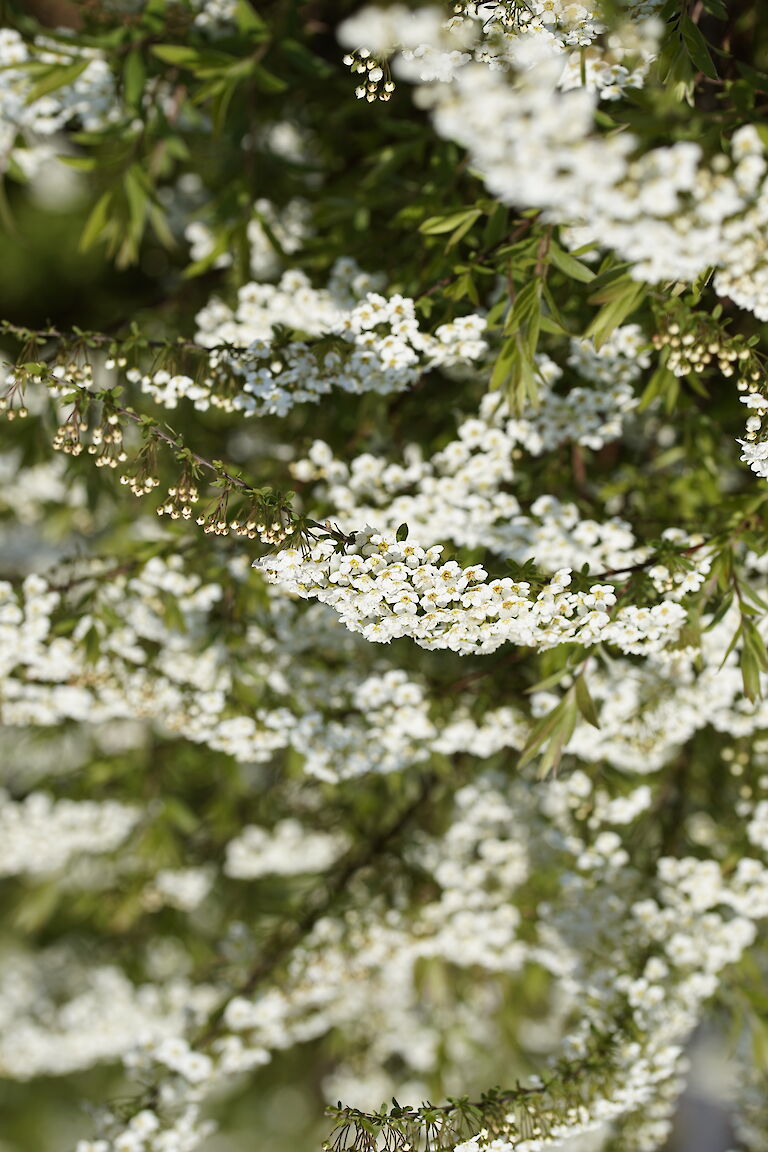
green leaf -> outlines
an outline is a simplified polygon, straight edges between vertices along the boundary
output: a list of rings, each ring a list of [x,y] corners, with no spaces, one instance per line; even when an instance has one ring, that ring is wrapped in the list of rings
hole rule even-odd
[[[200,61],[200,53],[195,49],[187,46],[170,44],[161,44],[151,46],[152,53],[162,61],[183,68],[191,68]]]
[[[589,724],[596,728],[600,728],[599,720],[597,710],[588,688],[584,672],[582,671],[574,683],[576,702],[580,713]]]
[[[446,298],[456,300],[468,298],[477,306],[479,306],[479,298],[478,291],[471,273],[469,270],[465,270],[458,277],[455,282],[444,289],[444,294]]]
[[[754,704],[761,696],[760,669],[759,663],[753,651],[744,645],[741,652],[740,667],[744,695]]]
[[[288,88],[287,82],[258,64],[254,64],[249,67],[248,71],[252,78],[257,89],[261,92],[267,94],[280,94],[285,92]]]
[[[567,675],[572,674],[573,668],[568,662],[563,666],[525,690],[526,694],[531,694],[539,691],[543,691],[557,684]]]
[[[97,201],[92,209],[84,226],[79,242],[79,250],[85,253],[101,237],[108,221],[110,208],[112,204],[113,196],[112,191],[106,191]]]
[[[298,72],[315,79],[329,79],[335,72],[328,62],[309,50],[305,45],[289,37],[281,40],[277,46],[279,52]]]
[[[48,94],[74,82],[85,70],[89,65],[91,61],[86,57],[64,66],[55,66],[42,75],[40,79],[32,86],[26,97],[26,104],[31,104]]]
[[[432,216],[425,220],[419,227],[419,232],[425,235],[437,235],[451,232],[460,227],[469,220],[469,228],[482,214],[482,210],[477,208],[470,208],[442,216]]]
[[[163,618],[166,626],[169,630],[183,633],[187,631],[186,620],[178,601],[174,596],[168,596],[165,600],[163,608]]]
[[[396,532],[396,541],[400,542],[406,540],[408,536],[409,530],[407,523],[401,523]]]
[[[645,298],[647,291],[645,284],[626,278],[625,282],[616,286],[616,291],[612,293],[612,298],[601,308],[584,333],[585,337],[591,338],[598,349],[624,320],[638,308]]]
[[[198,828],[200,821],[193,811],[181,800],[176,797],[167,797],[164,802],[164,815],[172,825],[185,835],[190,835]]]
[[[554,709],[536,722],[522,751],[518,764],[521,769],[532,760],[543,747],[547,745],[539,771],[539,775],[546,775],[549,771],[557,768],[564,748],[573,733],[577,717],[577,706],[575,688],[573,685]]]
[[[87,664],[92,665],[97,662],[101,654],[101,638],[98,630],[93,623],[82,639],[85,660]]]
[[[268,32],[267,26],[257,14],[252,5],[246,0],[237,0],[235,15],[235,20],[239,31],[250,36],[252,40],[258,39],[263,40]]]
[[[459,242],[473,227],[478,217],[482,213],[478,212],[474,217],[469,217],[451,234],[446,247],[446,251]]]
[[[135,49],[127,55],[123,71],[123,96],[127,105],[134,109],[138,109],[141,103],[146,75],[143,56],[139,50]]]
[[[129,209],[129,215],[131,223],[131,230],[137,243],[141,238],[148,209],[149,198],[146,175],[138,164],[133,164],[125,172],[123,183],[123,187]]]
[[[559,336],[572,336],[572,333],[565,328],[556,320],[552,316],[542,315],[540,322],[541,330],[549,334]]]
[[[685,45],[691,60],[696,69],[708,77],[714,79],[718,79],[718,74],[710,53],[707,43],[698,25],[694,23],[688,15],[684,14],[681,20],[681,31]]]
[[[564,274],[570,278],[583,283],[589,283],[595,280],[595,275],[594,271],[561,248],[553,239],[549,248],[549,256],[552,263]]]
[[[515,362],[519,358],[519,354],[516,337],[512,336],[504,341],[491,373],[490,384],[491,390],[497,390],[503,387],[513,370]]]
[[[673,405],[679,393],[679,380],[667,366],[669,348],[664,348],[661,354],[658,365],[652,374],[641,396],[638,407],[638,411],[645,411],[655,399],[663,399],[666,403],[671,395]]]

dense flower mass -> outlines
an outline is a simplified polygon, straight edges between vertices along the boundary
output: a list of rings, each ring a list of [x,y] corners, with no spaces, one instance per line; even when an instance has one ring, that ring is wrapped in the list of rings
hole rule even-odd
[[[488,582],[486,570],[477,565],[462,569],[455,561],[439,564],[441,546],[426,549],[410,543],[399,544],[368,529],[355,536],[355,548],[338,557],[332,543],[320,543],[306,556],[288,548],[259,564],[269,579],[302,597],[314,597],[334,607],[345,625],[373,642],[386,643],[396,637],[410,636],[424,648],[447,648],[463,654],[492,652],[505,642],[544,649],[572,641],[588,647],[597,642],[612,644],[626,653],[640,653],[668,647],[676,638],[687,614],[681,606],[667,601],[649,607],[621,609],[610,617],[617,598],[612,585],[592,585],[584,592],[570,592],[571,574],[568,568],[558,571],[534,598],[529,582],[516,582],[508,578]]]
[[[0,36],[0,227],[2,231],[0,440],[0,1152],[189,1152],[323,1148],[328,1152],[663,1152],[685,1094],[702,1095],[700,1049],[715,1067],[734,1152],[766,1152],[764,979],[768,884],[768,396],[766,367],[768,162],[761,118],[768,32],[751,0],[346,4],[187,0],[78,4],[14,5]]]
[[[399,50],[394,69],[418,84],[422,102],[431,109],[437,132],[466,146],[491,192],[509,203],[543,209],[550,219],[576,227],[579,240],[612,249],[631,264],[634,278],[654,283],[669,279],[691,281],[710,267],[715,269],[714,289],[764,320],[768,317],[768,267],[760,238],[766,166],[762,141],[754,124],[743,125],[732,137],[729,151],[707,159],[696,141],[683,141],[638,154],[637,140],[629,133],[602,135],[596,130],[595,117],[600,99],[617,99],[624,88],[643,87],[664,26],[640,5],[628,13],[629,21],[594,49],[604,30],[598,14],[580,4],[541,3],[501,6],[487,20],[470,4],[465,16],[446,23],[439,9],[424,10],[415,20],[402,8],[364,10],[341,26],[340,35],[346,45],[368,44],[384,55]],[[486,131],[490,119],[497,130]]]

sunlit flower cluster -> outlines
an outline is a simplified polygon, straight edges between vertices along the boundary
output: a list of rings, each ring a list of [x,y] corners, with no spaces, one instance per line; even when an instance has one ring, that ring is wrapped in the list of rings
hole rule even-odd
[[[400,543],[368,529],[357,534],[355,550],[339,556],[332,543],[320,542],[306,555],[289,548],[258,562],[267,579],[304,598],[315,598],[335,608],[345,626],[376,643],[387,643],[397,637],[408,636],[424,648],[446,648],[461,653],[490,653],[505,643],[545,648],[572,641],[589,646],[598,643],[612,644],[625,652],[640,653],[662,649],[675,639],[685,619],[685,609],[667,600],[651,607],[624,607],[611,614],[617,599],[613,585],[594,585],[584,592],[568,592],[572,574],[568,569],[560,570],[535,596],[528,581],[516,582],[508,578],[489,580],[487,572],[479,565],[463,569],[454,560],[440,565],[441,545],[424,549],[416,544]]]

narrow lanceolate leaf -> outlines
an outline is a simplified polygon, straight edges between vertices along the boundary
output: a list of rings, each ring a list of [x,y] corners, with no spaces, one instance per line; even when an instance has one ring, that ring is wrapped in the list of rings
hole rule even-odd
[[[753,621],[747,617],[742,617],[741,632],[742,648],[740,662],[744,693],[750,701],[754,702],[762,697],[761,673],[768,673],[768,654],[762,637]]]
[[[123,94],[127,105],[132,108],[138,108],[143,94],[146,73],[142,51],[135,49],[127,55],[123,71]]]
[[[681,18],[681,30],[684,42],[692,63],[698,70],[711,79],[718,79],[718,74],[710,53],[707,43],[700,29],[686,13]]]
[[[598,349],[610,336],[642,303],[647,293],[646,285],[628,278],[625,283],[618,286],[614,297],[604,304],[587,328],[584,335],[592,340]]]
[[[650,378],[641,396],[638,408],[642,411],[646,410],[654,400],[659,399],[663,400],[669,411],[669,402],[671,397],[673,405],[679,394],[679,380],[667,366],[669,355],[669,348],[665,347],[661,352],[657,366]]]
[[[196,49],[181,45],[169,44],[152,45],[151,51],[154,55],[164,62],[180,67],[192,67],[199,59],[199,54]]]
[[[596,707],[588,687],[584,671],[577,678],[574,685],[577,705],[580,713],[589,724],[596,728],[600,728],[600,724]]]
[[[419,227],[419,231],[424,235],[439,235],[454,232],[459,229],[464,229],[463,235],[483,213],[480,208],[470,208],[440,216],[432,216],[425,220]]]
[[[553,239],[549,247],[549,257],[552,263],[564,274],[570,278],[585,283],[589,283],[595,280],[595,274],[593,270],[560,247]]]
[[[79,245],[80,251],[86,251],[93,246],[102,235],[109,219],[109,215],[113,197],[113,192],[107,191],[99,198],[90,213],[80,237]]]
[[[535,723],[518,761],[518,767],[522,768],[529,763],[541,752],[542,756],[538,771],[539,776],[545,776],[551,771],[556,771],[564,750],[574,731],[578,714],[578,708],[575,685],[573,685],[551,712],[542,717]]]
[[[26,103],[30,104],[59,89],[75,82],[88,66],[91,61],[85,58],[63,66],[55,66],[45,73],[33,84],[26,97]]]

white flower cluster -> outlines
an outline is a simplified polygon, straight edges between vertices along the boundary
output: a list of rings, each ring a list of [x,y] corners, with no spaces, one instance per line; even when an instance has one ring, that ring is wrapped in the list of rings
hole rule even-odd
[[[745,404],[749,412],[746,422],[746,431],[745,438],[737,441],[742,446],[742,453],[741,460],[747,463],[752,471],[757,475],[763,478],[768,478],[768,438],[764,438],[764,430],[763,426],[765,418],[768,413],[768,398],[756,390],[741,397],[741,402]]]
[[[438,134],[463,144],[492,193],[508,204],[543,209],[552,222],[581,226],[583,235],[632,263],[632,277],[654,283],[667,280],[691,281],[708,267],[715,267],[714,290],[762,319],[768,319],[768,263],[763,235],[768,167],[757,128],[746,124],[734,133],[729,151],[707,160],[697,142],[681,141],[636,155],[637,141],[629,132],[598,135],[593,119],[599,94],[584,86],[563,89],[562,49],[542,26],[534,35],[506,35],[501,50],[483,59],[481,52],[464,53],[449,76],[419,90],[420,101],[430,106]],[[338,32],[344,44],[359,36],[367,23],[374,27],[381,14],[367,8]],[[448,34],[441,23],[430,42],[439,46]],[[438,9],[425,11],[422,22],[426,31],[431,11],[434,25]],[[654,22],[646,28],[650,45],[659,30]],[[466,42],[466,29],[462,23],[458,36]],[[420,80],[426,86],[434,78],[426,76]],[[552,0],[553,13],[562,6]],[[566,5],[575,12],[581,5]]]
[[[744,698],[738,647],[722,659],[740,623],[738,609],[732,609],[713,627],[710,616],[704,616],[699,646],[654,653],[642,665],[618,660],[603,668],[598,664],[589,669],[589,688],[600,715],[600,729],[579,722],[566,748],[586,764],[604,762],[620,770],[645,774],[654,773],[673,760],[697,732],[709,729],[735,737],[755,738],[768,724],[768,704],[763,700],[752,704]],[[538,715],[547,712],[560,698],[549,692],[533,694],[532,703]]]
[[[187,912],[193,911],[203,902],[210,892],[214,878],[211,869],[206,867],[195,868],[159,869],[142,893],[142,901],[147,910],[154,911],[164,906],[169,906]]]
[[[648,576],[658,592],[678,601],[700,589],[711,569],[711,558],[704,546],[704,538],[699,535],[690,535],[679,529],[665,529],[661,538],[674,544],[682,554],[691,550],[696,553],[690,562],[690,566],[672,572],[666,564],[657,563],[648,568]]]
[[[139,810],[114,801],[66,800],[55,801],[43,792],[32,793],[20,802],[13,801],[6,791],[0,790],[0,876],[21,875],[37,875],[62,870],[76,855],[106,853],[114,850],[126,839],[139,820]]]
[[[238,6],[238,0],[190,0],[191,7],[196,10],[194,25],[202,29],[210,35],[215,36],[224,34],[231,30],[236,18]]]
[[[310,830],[293,818],[287,818],[278,822],[271,830],[254,825],[246,825],[236,838],[227,845],[224,869],[226,875],[236,879],[253,879],[266,875],[293,875],[325,871],[337,860],[344,848],[344,842],[338,835]]]
[[[557,572],[534,598],[529,583],[504,578],[488,582],[485,570],[478,565],[463,569],[454,561],[438,565],[442,546],[424,549],[413,543],[400,543],[368,529],[356,535],[354,549],[340,556],[331,542],[321,541],[307,554],[291,548],[255,562],[268,580],[303,598],[314,598],[333,607],[348,628],[377,643],[386,643],[397,637],[408,636],[423,648],[452,650],[461,653],[489,653],[506,643],[547,649],[569,641],[589,646],[608,642],[627,654],[659,651],[674,641],[687,615],[682,606],[666,600],[652,607],[624,607],[610,615],[617,598],[612,585],[593,585],[588,592],[568,592],[572,574],[567,569]]]
[[[487,970],[513,972],[520,970],[528,956],[528,949],[518,937],[521,915],[510,899],[528,878],[530,863],[525,827],[519,828],[516,835],[510,834],[510,821],[514,819],[509,799],[482,777],[478,782],[459,789],[454,797],[455,809],[454,819],[442,841],[428,840],[415,855],[418,861],[434,878],[441,890],[440,897],[422,910],[421,938],[414,949],[421,956],[439,956],[453,964],[470,967],[478,965]]]
[[[747,827],[747,835],[750,842],[768,856],[768,800],[761,800],[755,807],[750,821]]]
[[[517,455],[515,421],[498,420],[499,412],[492,397],[482,401],[480,417],[467,419],[459,428],[457,438],[429,459],[423,459],[417,447],[406,447],[402,465],[365,453],[347,464],[335,457],[327,443],[315,440],[306,458],[292,464],[292,472],[300,481],[325,481],[315,493],[331,508],[332,520],[349,533],[362,523],[376,521],[386,535],[394,533],[403,522],[421,539],[449,540],[458,547],[487,548],[496,556],[522,561],[534,558],[539,569],[550,572],[563,567],[579,569],[586,563],[592,571],[627,567],[644,557],[627,523],[613,517],[599,521],[582,518],[575,504],[547,495],[538,496],[525,515],[513,494],[506,490],[515,480],[512,458]],[[490,419],[482,417],[493,409]]]
[[[210,350],[208,375],[200,380],[162,370],[146,376],[133,369],[128,378],[141,381],[142,389],[165,407],[174,408],[184,396],[202,411],[213,405],[248,415],[285,415],[296,403],[315,401],[337,388],[352,395],[372,391],[385,395],[412,387],[426,372],[476,364],[488,349],[482,337],[486,322],[478,315],[468,315],[439,326],[434,336],[420,331],[412,300],[397,295],[387,298],[369,290],[354,300],[367,279],[348,261],[341,267],[337,266],[328,289],[315,291],[301,271],[286,272],[277,285],[251,283],[240,289],[236,311],[216,299],[198,315],[197,343]],[[325,346],[313,349],[305,338],[275,345],[272,338],[277,324],[325,340]]]
[[[68,43],[62,39],[38,37],[33,41],[26,41],[12,28],[2,28],[0,32],[0,154],[7,154],[13,145],[18,132],[49,137],[74,121],[79,121],[86,130],[93,131],[118,118],[121,113],[116,100],[114,79],[106,61],[99,51]],[[34,99],[35,73],[29,68],[30,64],[65,68],[82,62],[82,71],[72,80],[46,94]]]
[[[117,1121],[111,1125],[113,1131],[109,1139],[83,1140],[77,1143],[75,1152],[193,1152],[216,1130],[212,1120],[201,1119],[199,1107],[192,1104],[185,1107],[181,1114],[172,1119],[166,1114],[161,1118],[153,1109],[143,1109],[132,1117],[125,1127]]]
[[[60,505],[81,509],[86,507],[86,493],[84,484],[67,474],[65,460],[61,455],[21,469],[19,453],[13,452],[0,455],[0,481],[2,488],[0,507],[12,511],[17,524],[13,528],[18,533],[18,524],[32,524],[40,518],[41,506]]]
[[[0,1074],[23,1081],[39,1075],[61,1075],[124,1057],[144,1039],[171,1036],[183,1029],[186,1019],[203,1019],[216,1001],[212,988],[177,978],[165,984],[154,982],[136,986],[117,967],[94,964],[83,967],[76,956],[55,950],[34,958],[5,954],[0,982]],[[62,973],[67,975],[62,988]]]
[[[368,646],[356,640],[320,605],[305,606],[286,599],[280,588],[270,588],[263,627],[252,624],[245,633],[240,676],[254,691],[268,685],[273,699],[269,707],[245,708],[232,702],[231,655],[216,644],[198,648],[222,590],[184,573],[180,556],[168,560],[150,559],[136,575],[102,582],[87,614],[82,616],[71,638],[56,635],[54,614],[61,597],[37,577],[30,578],[19,594],[9,588],[0,611],[0,665],[4,672],[3,722],[10,725],[54,727],[68,720],[115,729],[116,721],[153,725],[246,762],[268,762],[277,750],[291,748],[301,756],[306,775],[332,782],[374,772],[402,771],[426,760],[431,751],[471,751],[481,757],[521,743],[521,725],[504,710],[476,721],[459,711],[447,729],[438,724],[423,682],[396,669],[359,674],[374,661]],[[158,887],[150,884],[144,896],[147,908],[167,903],[181,907],[203,897],[211,878],[195,870],[171,870]],[[355,661],[357,672],[336,675],[330,697],[327,676],[299,657],[308,651],[319,651]],[[90,633],[99,637],[100,654],[90,663],[80,643]],[[37,835],[24,821],[18,832],[28,846]],[[165,608],[178,600],[179,614],[169,623]]]
[[[382,773],[398,771],[427,759],[437,732],[429,716],[429,704],[422,687],[400,670],[391,670],[382,675],[371,676],[354,688],[349,704],[352,709],[343,720],[326,717],[314,711],[301,716],[291,737],[292,746],[305,757],[305,772],[321,780],[332,781],[362,775],[372,770]]]
[[[647,338],[638,324],[628,324],[615,329],[599,348],[595,347],[594,341],[586,338],[572,338],[567,363],[583,378],[597,385],[610,388],[635,384],[641,377],[643,371],[651,365],[651,347]]]

